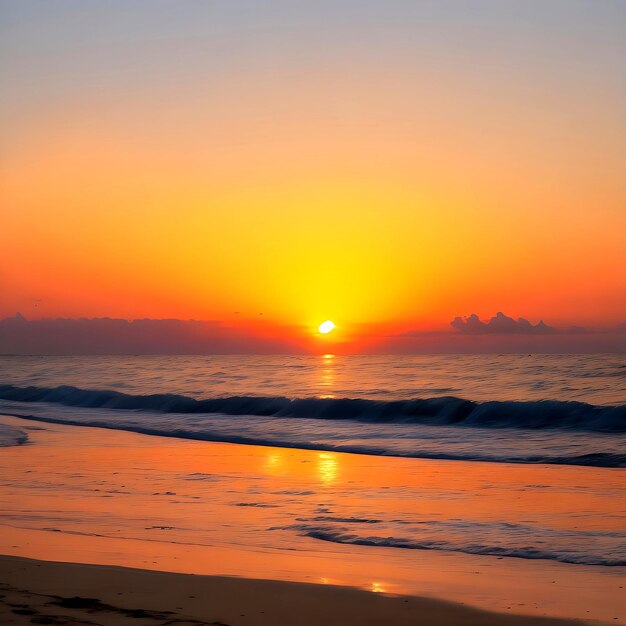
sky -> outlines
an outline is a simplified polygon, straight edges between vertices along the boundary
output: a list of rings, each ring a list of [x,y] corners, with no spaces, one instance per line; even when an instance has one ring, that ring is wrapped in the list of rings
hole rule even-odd
[[[611,328],[626,321],[626,37],[626,3],[621,0],[361,0],[325,1],[0,0],[0,318],[22,313],[28,319],[97,317],[208,320],[258,336],[279,333],[292,338],[312,333],[325,318],[336,322],[335,336],[357,342],[370,334],[403,336],[444,331],[456,317],[476,314],[485,321],[499,312],[558,327]]]

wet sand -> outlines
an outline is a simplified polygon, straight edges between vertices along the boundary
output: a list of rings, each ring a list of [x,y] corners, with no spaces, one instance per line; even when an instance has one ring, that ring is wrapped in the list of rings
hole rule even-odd
[[[105,429],[44,424],[3,416],[0,420],[27,431],[29,444],[0,449],[0,554],[44,560],[145,569],[142,580],[161,572],[210,576],[211,584],[245,584],[247,589],[290,589],[286,597],[317,604],[317,594],[337,594],[377,606],[390,595],[414,597],[448,609],[437,600],[452,601],[457,611],[472,607],[501,614],[531,615],[536,625],[540,617],[577,618],[615,624],[626,623],[625,568],[576,565],[552,561],[463,554],[458,552],[337,544],[302,535],[284,526],[324,506],[341,514],[376,516],[387,510],[395,517],[458,516],[480,520],[546,518],[553,526],[619,527],[621,504],[615,493],[623,484],[623,471],[551,466],[531,466],[370,457],[346,454],[204,442],[150,436]],[[116,608],[182,611],[180,615],[223,622],[225,616],[187,612],[188,604],[119,604],[120,579],[85,588],[29,587],[30,576],[21,582],[2,579],[16,588],[65,597],[93,597]],[[57,584],[59,575],[40,562],[41,584]],[[471,610],[456,624],[487,624],[493,622],[471,622]],[[119,568],[88,568],[83,571],[125,572]],[[230,623],[242,616],[235,602]],[[311,617],[331,624],[312,607]],[[377,623],[399,623],[380,618]]]
[[[575,626],[578,621],[496,614],[456,604],[425,598],[382,595],[345,587],[167,573],[114,567],[47,562],[2,556],[0,560],[0,622],[5,625],[55,624],[59,626],[123,625],[131,623],[140,626],[327,626],[406,625],[419,626]]]

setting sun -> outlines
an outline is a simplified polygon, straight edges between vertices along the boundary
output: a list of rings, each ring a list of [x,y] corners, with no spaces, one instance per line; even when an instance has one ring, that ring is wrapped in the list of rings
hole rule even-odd
[[[327,334],[334,330],[335,326],[335,325],[332,321],[328,320],[326,320],[319,325],[318,330],[319,332],[323,334]]]
[[[625,572],[626,402],[623,382],[626,342],[626,190],[623,173],[626,150],[626,0],[342,0],[336,1],[234,0],[0,0],[0,478],[0,624],[114,625],[140,617],[160,623],[331,626],[440,624],[456,626],[626,626]]]

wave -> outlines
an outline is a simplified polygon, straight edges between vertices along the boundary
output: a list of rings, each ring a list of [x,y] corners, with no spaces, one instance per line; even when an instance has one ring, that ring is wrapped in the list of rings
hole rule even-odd
[[[339,399],[238,396],[220,398],[198,399],[182,395],[172,394],[133,395],[111,390],[82,389],[70,386],[46,387],[0,385],[0,400],[55,403],[73,407],[152,411],[164,413],[212,413],[230,415],[247,415],[282,418],[305,418],[329,420],[350,420],[379,423],[410,423],[432,425],[449,425],[488,428],[557,429],[612,433],[626,433],[626,405],[610,406],[596,406],[582,402],[546,400],[538,401],[499,401],[477,402],[450,396],[420,399],[385,401],[345,398]]]
[[[626,566],[626,559],[597,554],[589,554],[566,549],[562,550],[532,546],[507,546],[476,542],[466,544],[444,539],[439,540],[429,539],[423,540],[390,536],[363,536],[343,530],[339,530],[328,527],[314,527],[296,524],[288,527],[277,527],[270,530],[294,530],[305,536],[324,541],[343,544],[379,547],[457,552],[469,554],[530,559],[555,560],[560,562],[581,565],[593,565],[615,567]]]
[[[550,449],[541,454],[512,453],[501,450],[497,442],[486,443],[490,451],[480,450],[472,441],[463,449],[456,451],[441,451],[437,448],[419,447],[408,449],[400,449],[394,446],[396,439],[392,433],[385,439],[381,432],[381,444],[376,446],[362,445],[351,443],[338,443],[334,440],[324,440],[319,437],[289,439],[289,435],[261,434],[257,428],[246,434],[249,424],[236,424],[235,429],[241,431],[238,435],[222,425],[200,423],[175,426],[154,421],[144,424],[133,421],[119,421],[103,415],[73,416],[53,416],[18,413],[11,407],[0,407],[0,411],[5,414],[38,422],[77,426],[87,426],[134,432],[147,435],[247,445],[254,445],[370,455],[375,456],[391,456],[428,459],[533,464],[547,464],[585,466],[607,468],[626,468],[626,453],[616,452],[598,452],[579,454],[556,454]],[[157,415],[145,413],[153,418]]]
[[[23,431],[17,428],[4,424],[0,424],[0,447],[5,447],[25,444],[28,440],[28,435]]]

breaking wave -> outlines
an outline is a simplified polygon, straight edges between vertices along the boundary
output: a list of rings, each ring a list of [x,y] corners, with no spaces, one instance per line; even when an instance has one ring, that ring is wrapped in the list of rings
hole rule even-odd
[[[198,400],[184,395],[170,394],[135,395],[110,390],[82,389],[70,386],[46,387],[19,387],[11,385],[0,385],[0,400],[55,403],[71,407],[140,410],[165,413],[216,413],[228,415],[247,415],[282,418],[307,418],[329,420],[350,420],[374,423],[409,423],[431,425],[451,425],[486,428],[557,429],[612,433],[626,433],[626,405],[612,406],[596,406],[582,402],[549,400],[535,401],[497,401],[479,402],[453,397],[441,397],[420,399],[385,401],[346,398],[338,399],[238,396]]]

